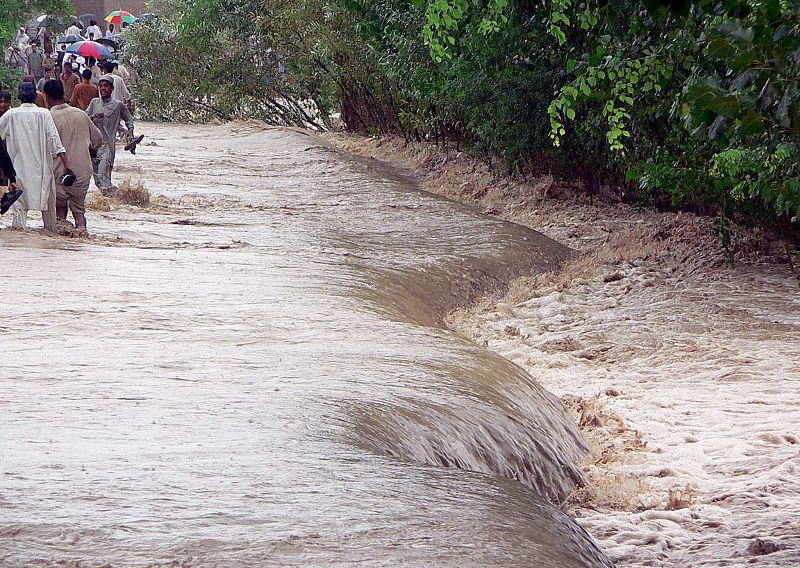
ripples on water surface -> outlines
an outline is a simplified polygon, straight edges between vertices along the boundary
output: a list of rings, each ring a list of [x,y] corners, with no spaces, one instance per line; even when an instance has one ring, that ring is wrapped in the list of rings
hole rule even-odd
[[[484,218],[449,203],[415,192],[404,178],[340,156],[308,136],[288,131],[221,127],[148,126],[142,129],[158,146],[143,147],[138,158],[125,157],[117,177],[140,176],[151,192],[171,198],[168,208],[89,214],[98,242],[86,243],[1,231],[0,296],[2,354],[0,405],[0,563],[7,566],[73,560],[124,566],[193,558],[198,565],[473,565],[593,566],[607,563],[582,530],[554,507],[581,476],[573,464],[586,444],[554,398],[514,365],[458,339],[436,325],[443,310],[525,267],[549,268],[565,256],[567,250],[531,232]]]

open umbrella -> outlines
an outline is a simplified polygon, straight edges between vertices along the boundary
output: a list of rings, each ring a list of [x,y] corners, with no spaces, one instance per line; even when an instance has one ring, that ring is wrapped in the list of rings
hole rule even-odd
[[[95,41],[107,47],[112,52],[116,50],[118,46],[116,41],[110,39],[104,38],[100,38]]]
[[[135,22],[137,18],[129,12],[122,10],[115,10],[106,16],[105,21],[112,24],[119,25],[125,23],[131,24]]]
[[[147,21],[156,19],[159,17],[158,14],[154,13],[145,13],[140,16],[139,20],[143,21]]]
[[[63,37],[58,43],[63,44],[72,44],[72,43],[84,41],[83,37],[72,34],[70,34]]]
[[[71,24],[74,19],[75,18],[72,16],[46,15],[42,15],[36,18],[36,23],[37,27],[64,28]]]
[[[80,41],[71,45],[66,49],[67,53],[72,53],[86,57],[93,57],[97,59],[113,59],[114,57],[113,53],[103,45],[96,42],[88,41]]]
[[[79,16],[78,17],[79,20],[86,22],[93,20],[97,20],[97,16],[94,14],[90,13],[86,13]]]

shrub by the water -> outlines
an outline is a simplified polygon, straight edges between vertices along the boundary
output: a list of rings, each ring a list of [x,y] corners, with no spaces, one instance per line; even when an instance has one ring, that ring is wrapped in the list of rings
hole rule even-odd
[[[213,1],[168,0],[163,18],[131,28],[126,55],[143,76],[137,91],[149,116],[167,119],[250,116],[281,124],[323,123],[329,113],[337,112],[348,129],[372,134],[397,133],[409,139],[457,146],[519,175],[552,172],[578,183],[592,195],[602,186],[615,186],[628,200],[739,218],[772,226],[787,236],[797,231],[800,208],[800,0],[588,1],[561,0],[469,2],[465,0],[334,0],[330,2],[238,0],[221,5]],[[310,118],[299,101],[313,100],[322,113]]]

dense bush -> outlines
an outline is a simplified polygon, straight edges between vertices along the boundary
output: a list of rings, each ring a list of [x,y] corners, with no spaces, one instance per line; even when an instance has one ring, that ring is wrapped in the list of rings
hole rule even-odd
[[[0,38],[4,38],[2,42],[2,51],[3,62],[7,61],[8,55],[6,48],[12,44],[17,30],[34,17],[41,14],[65,15],[72,12],[72,2],[67,0],[0,0]],[[16,87],[22,78],[22,74],[0,63],[0,83],[15,96]]]
[[[544,167],[581,181],[589,193],[602,185],[616,185],[630,200],[745,217],[790,230],[800,215],[800,172],[797,163],[800,134],[800,0],[626,1],[616,0],[337,0],[296,2],[256,0],[169,0],[168,18],[132,30],[128,56],[136,59],[145,77],[140,91],[151,116],[180,117],[182,109],[210,109],[224,117],[254,116],[275,122],[308,123],[295,109],[303,99],[313,99],[324,112],[340,112],[348,129],[374,133],[398,132],[409,138],[458,144],[523,175]],[[285,65],[285,73],[275,73],[278,59]]]
[[[284,54],[289,53],[301,56],[295,58],[296,69],[300,69],[308,52],[307,42],[318,20],[301,20],[288,2],[271,2],[269,10],[264,10],[261,2],[237,2],[164,0],[160,5],[165,16],[132,26],[126,33],[124,54],[139,76],[137,93],[142,113],[145,117],[166,120],[206,120],[213,116],[225,119],[256,118],[272,123],[299,125],[315,124],[318,118],[310,106],[297,103],[302,98],[314,99],[322,95],[319,89],[304,87],[304,82],[313,82],[313,73],[304,70],[295,81],[286,81]],[[300,14],[310,15],[313,10],[300,4]]]

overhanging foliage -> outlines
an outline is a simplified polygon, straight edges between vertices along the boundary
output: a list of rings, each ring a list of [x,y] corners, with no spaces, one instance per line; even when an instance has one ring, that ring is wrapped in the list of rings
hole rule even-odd
[[[800,173],[797,162],[800,139],[800,2],[796,0],[639,1],[605,0],[339,0],[294,2],[255,0],[169,0],[170,5],[151,33],[145,25],[133,32],[131,50],[145,74],[142,93],[150,108],[169,118],[181,117],[178,109],[207,104],[224,116],[250,116],[293,123],[293,111],[275,110],[275,103],[313,99],[325,112],[340,112],[348,128],[372,133],[399,132],[409,138],[455,143],[490,159],[499,158],[509,171],[523,173],[546,169],[579,179],[590,193],[602,185],[616,185],[629,199],[747,216],[790,228],[800,214]],[[281,76],[267,54],[279,54],[287,72]]]

